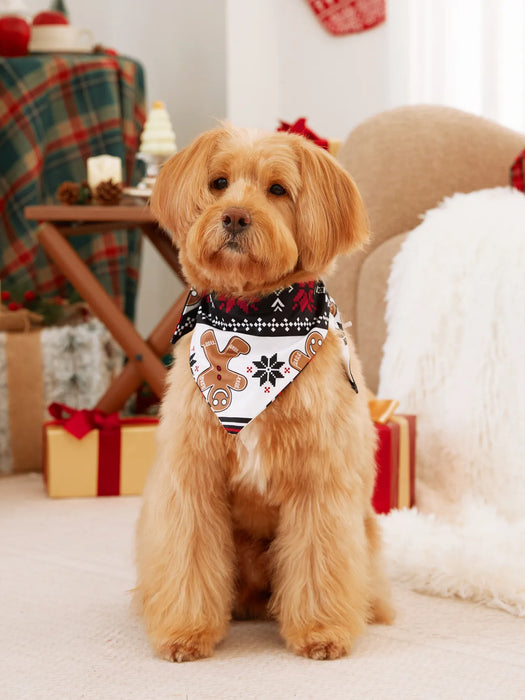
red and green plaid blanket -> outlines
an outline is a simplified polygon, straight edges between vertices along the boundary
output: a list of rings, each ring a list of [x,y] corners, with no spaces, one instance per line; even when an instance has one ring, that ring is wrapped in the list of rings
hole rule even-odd
[[[48,259],[37,241],[36,223],[24,220],[24,208],[29,205],[56,203],[56,189],[65,180],[80,182],[86,178],[86,159],[91,155],[109,154],[121,157],[126,180],[132,180],[141,129],[145,119],[144,90],[144,74],[141,65],[129,58],[100,55],[53,55],[0,58],[0,277],[3,289],[28,287],[43,295],[68,295],[70,291],[64,277]],[[76,250],[112,296],[132,318],[138,277],[140,236],[137,231],[115,231],[101,234],[75,237],[73,242]]]

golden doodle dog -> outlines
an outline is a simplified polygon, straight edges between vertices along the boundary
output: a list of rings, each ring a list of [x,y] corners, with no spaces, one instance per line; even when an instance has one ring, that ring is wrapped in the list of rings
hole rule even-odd
[[[375,434],[369,415],[363,378],[351,341],[346,339],[335,305],[320,281],[335,257],[361,245],[368,234],[364,208],[354,182],[327,152],[300,136],[283,133],[268,134],[222,127],[204,133],[162,168],[151,200],[152,210],[179,248],[181,265],[192,290],[175,334],[174,360],[162,405],[157,458],[146,485],[137,532],[137,601],[155,652],[167,659],[180,662],[209,656],[227,632],[231,618],[272,617],[278,620],[282,636],[292,652],[316,659],[334,659],[349,653],[353,641],[370,621],[388,623],[393,619],[389,588],[382,569],[380,535],[371,503],[375,474]]]

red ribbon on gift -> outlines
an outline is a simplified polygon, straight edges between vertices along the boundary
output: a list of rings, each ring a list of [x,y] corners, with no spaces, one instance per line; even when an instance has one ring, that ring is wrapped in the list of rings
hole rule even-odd
[[[52,403],[48,408],[49,412],[64,429],[79,440],[92,430],[99,429],[98,468],[98,479],[97,492],[99,496],[119,495],[120,491],[121,425],[118,413],[107,414],[102,411],[95,409],[90,410],[84,409],[80,410],[72,408],[64,404]]]
[[[510,173],[511,185],[515,188],[523,192],[525,191],[525,149],[518,155],[511,168]]]
[[[299,118],[293,125],[280,120],[281,126],[276,130],[279,132],[288,132],[298,134],[303,136],[309,140],[313,141],[317,145],[327,150],[328,150],[329,146],[328,140],[321,138],[307,127],[306,126],[306,118]]]

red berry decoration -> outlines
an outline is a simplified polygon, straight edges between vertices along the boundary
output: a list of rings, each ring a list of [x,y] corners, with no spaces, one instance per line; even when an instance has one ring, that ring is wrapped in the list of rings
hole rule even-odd
[[[15,311],[20,309],[21,308],[22,308],[20,304],[14,301],[12,301],[7,305],[8,310]]]
[[[31,290],[29,290],[24,293],[24,299],[29,302],[32,301],[34,301],[36,297],[35,292]]]
[[[2,291],[0,297],[2,302],[3,301],[8,301],[11,297],[11,295],[9,291]]]

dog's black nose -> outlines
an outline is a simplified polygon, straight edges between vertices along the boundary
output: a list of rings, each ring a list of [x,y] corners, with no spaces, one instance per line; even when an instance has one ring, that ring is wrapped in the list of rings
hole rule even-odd
[[[236,235],[240,233],[250,226],[251,222],[251,217],[249,212],[246,208],[240,207],[230,207],[223,212],[222,217],[222,226],[228,233]]]

